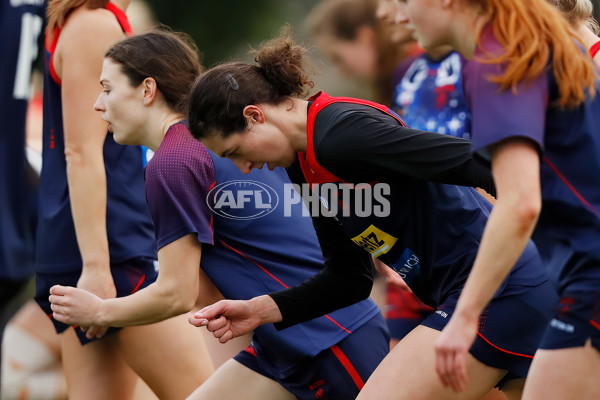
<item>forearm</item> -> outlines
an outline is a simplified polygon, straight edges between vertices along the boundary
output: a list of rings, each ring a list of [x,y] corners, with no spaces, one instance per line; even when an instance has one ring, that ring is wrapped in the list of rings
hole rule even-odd
[[[458,302],[456,315],[462,316],[472,320],[478,316],[491,299],[522,253],[534,229],[541,210],[541,194],[539,165],[539,154],[535,145],[526,138],[514,138],[495,145],[492,149],[492,169],[497,186],[498,196],[486,225],[474,265]]]
[[[81,153],[67,152],[67,174],[72,214],[75,230],[84,268],[110,268],[109,253],[106,225],[106,215],[107,193],[106,177],[102,155]]]
[[[186,295],[184,291],[180,289],[162,287],[158,281],[141,290],[129,296],[103,300],[100,305],[97,317],[97,325],[104,326],[111,326],[120,327],[149,324],[165,320],[192,310],[194,305],[193,296]]]
[[[480,246],[478,254],[471,272],[458,302],[456,314],[470,319],[477,318],[490,301],[517,261],[526,246],[535,226],[536,218],[532,216],[527,217],[515,212],[513,208],[498,201],[490,215]]]

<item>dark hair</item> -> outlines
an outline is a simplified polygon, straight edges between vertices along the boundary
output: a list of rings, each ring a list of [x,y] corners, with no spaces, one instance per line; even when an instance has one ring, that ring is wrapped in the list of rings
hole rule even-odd
[[[190,96],[188,115],[190,130],[195,138],[200,139],[218,133],[225,137],[245,129],[247,124],[242,110],[249,104],[279,104],[291,96],[301,97],[307,94],[307,87],[313,88],[314,84],[308,78],[304,68],[306,50],[292,41],[290,28],[287,26],[282,29],[280,36],[264,44],[256,53],[255,61],[259,65],[252,65],[240,62],[224,63],[208,70],[199,77],[194,84]]]
[[[116,43],[107,52],[104,56],[121,65],[121,70],[128,78],[132,86],[137,86],[148,77],[154,78],[158,87],[169,107],[183,114],[187,108],[187,99],[190,87],[202,70],[197,47],[189,36],[183,33],[173,32],[164,28],[151,30],[145,33],[125,38]]]

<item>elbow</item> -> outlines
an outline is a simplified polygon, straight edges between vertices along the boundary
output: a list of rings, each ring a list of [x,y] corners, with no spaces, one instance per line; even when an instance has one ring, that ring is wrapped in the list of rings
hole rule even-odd
[[[67,166],[75,166],[80,167],[84,165],[93,165],[96,163],[101,164],[103,169],[104,160],[103,155],[103,148],[98,149],[94,149],[86,146],[70,144],[66,144],[65,147],[64,153]]]
[[[193,287],[179,286],[177,287],[168,287],[162,288],[160,296],[168,306],[169,312],[169,316],[174,316],[186,313],[192,310],[195,305],[198,292],[197,286],[195,291]]]
[[[536,223],[541,212],[541,201],[530,200],[524,202],[520,204],[516,207],[514,209],[518,219],[521,223],[523,230],[529,231],[531,227],[535,226]]]
[[[172,305],[173,315],[179,315],[188,312],[195,308],[196,302],[196,297],[192,291],[184,290],[180,289],[176,291],[177,295],[173,299],[171,305]]]
[[[519,207],[518,212],[520,218],[525,221],[532,223],[536,222],[541,212],[542,205],[541,200],[537,199],[534,199],[527,201]]]
[[[539,216],[541,212],[542,205],[540,197],[528,195],[529,196],[515,196],[512,200],[505,204],[508,206],[505,208],[506,212],[502,214],[511,221],[512,219],[515,229],[515,233],[518,235],[530,235],[537,222]],[[494,208],[498,209],[502,207],[502,200],[499,198]]]
[[[522,222],[528,225],[536,223],[542,208],[542,201],[540,188],[532,185],[524,191],[517,192],[513,199],[513,208]]]
[[[186,313],[190,311],[194,308],[195,304],[195,302],[190,302],[184,299],[176,299],[171,305],[171,311],[172,309],[171,315],[173,316],[180,315]]]
[[[72,165],[81,164],[83,163],[85,159],[84,154],[81,148],[80,147],[66,146],[64,151],[65,159],[67,163],[67,165]]]

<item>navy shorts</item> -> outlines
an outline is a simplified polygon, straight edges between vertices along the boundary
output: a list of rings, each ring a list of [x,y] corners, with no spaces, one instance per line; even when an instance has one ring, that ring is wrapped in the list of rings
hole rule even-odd
[[[600,292],[596,291],[583,292],[564,293],[560,299],[560,303],[554,308],[554,315],[547,327],[540,348],[545,349],[559,349],[583,346],[589,338],[596,349],[600,351]]]
[[[526,377],[534,355],[541,342],[546,327],[550,319],[558,297],[550,282],[547,281],[537,286],[531,287],[525,287],[517,294],[502,296],[493,299],[481,315],[476,339],[469,352],[478,360],[491,367],[508,370],[507,374],[499,384],[500,385],[506,380]],[[436,311],[423,321],[422,325],[441,331],[447,323],[454,312],[459,294],[450,295],[446,300]]]
[[[390,334],[393,339],[401,340],[405,336],[413,329],[417,326],[430,314],[436,310],[424,304],[411,290],[392,284],[387,284],[386,303],[386,309],[385,316]]]
[[[158,273],[154,260],[143,258],[137,258],[118,263],[111,264],[111,270],[118,297],[123,297],[131,294],[147,286],[156,280]],[[51,274],[53,273],[40,273],[36,274],[36,293],[35,300],[49,317],[50,317],[58,334],[66,330],[70,326],[52,318],[51,302],[49,302],[50,288],[55,285],[71,286],[75,287],[81,274],[80,270],[71,272]],[[81,343],[85,344],[99,339],[90,339],[86,337],[84,332],[79,329],[74,329]],[[116,332],[122,328],[112,328],[107,329],[107,335]]]
[[[261,353],[260,349],[252,344],[236,355],[234,359],[250,369],[279,383],[299,399],[312,399],[343,400],[354,399],[358,394],[371,374],[389,351],[389,337],[384,318],[378,314],[335,345],[300,363],[288,377],[278,378],[271,375],[259,366],[258,358],[264,357]]]

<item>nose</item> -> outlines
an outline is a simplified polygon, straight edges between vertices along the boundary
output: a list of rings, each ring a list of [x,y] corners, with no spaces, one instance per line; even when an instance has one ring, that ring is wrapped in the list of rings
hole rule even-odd
[[[245,174],[249,174],[251,172],[253,163],[249,161],[245,160],[236,159],[232,159],[233,162],[239,170]]]
[[[105,107],[103,99],[103,96],[104,92],[101,92],[97,98],[93,106],[95,111],[103,112],[105,111]]]

